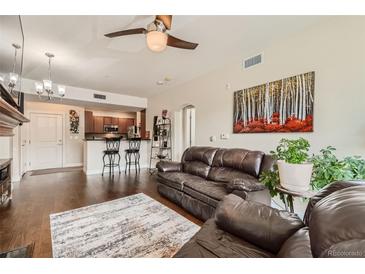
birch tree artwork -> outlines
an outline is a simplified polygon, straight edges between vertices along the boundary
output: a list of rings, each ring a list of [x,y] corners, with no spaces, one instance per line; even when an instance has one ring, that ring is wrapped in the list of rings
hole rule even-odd
[[[314,83],[315,73],[313,72],[306,73],[242,90],[234,92],[234,122],[233,129],[234,133],[278,132],[313,132]]]

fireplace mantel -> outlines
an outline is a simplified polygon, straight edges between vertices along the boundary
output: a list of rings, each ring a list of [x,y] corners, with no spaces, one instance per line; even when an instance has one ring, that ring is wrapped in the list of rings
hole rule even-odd
[[[13,136],[13,128],[21,124],[29,121],[21,112],[2,98],[0,98],[0,136]]]

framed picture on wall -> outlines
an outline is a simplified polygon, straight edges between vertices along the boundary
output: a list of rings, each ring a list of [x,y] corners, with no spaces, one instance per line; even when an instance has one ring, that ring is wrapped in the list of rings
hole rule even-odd
[[[234,94],[234,116],[233,133],[254,133],[277,132],[313,132],[314,85],[315,75],[314,71],[271,82],[257,86],[237,91]]]
[[[70,130],[71,134],[79,134],[79,114],[74,110],[70,110],[69,112]]]

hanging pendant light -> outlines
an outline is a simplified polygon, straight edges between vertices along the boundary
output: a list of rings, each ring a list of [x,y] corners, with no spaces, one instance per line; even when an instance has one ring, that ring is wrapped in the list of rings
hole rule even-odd
[[[51,72],[51,59],[55,57],[55,55],[47,52],[47,53],[44,54],[48,57],[48,79],[44,80],[43,79],[43,84],[44,90],[47,92],[48,98],[50,101],[53,95],[52,87]]]
[[[13,43],[12,46],[14,47],[15,51],[14,56],[13,69],[11,73],[9,73],[9,81],[8,86],[11,94],[12,93],[13,95],[14,90],[19,78],[19,75],[15,72],[16,68],[17,52],[21,47],[20,45]]]
[[[53,54],[48,52],[44,54],[48,57],[48,79],[43,79],[42,83],[38,82],[35,82],[35,87],[36,93],[40,96],[42,95],[45,90],[46,94],[47,92],[48,100],[50,100],[53,98],[54,94],[52,87],[53,87],[53,83],[51,77],[51,60],[56,56]],[[64,85],[58,85],[58,94],[61,98],[65,96],[66,88]]]

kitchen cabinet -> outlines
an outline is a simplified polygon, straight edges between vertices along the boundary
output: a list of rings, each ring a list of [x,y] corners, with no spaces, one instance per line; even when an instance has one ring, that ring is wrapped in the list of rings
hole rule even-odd
[[[128,132],[126,130],[126,123],[125,118],[119,118],[118,121],[118,133],[124,133]]]
[[[135,121],[135,119],[131,118],[119,118],[118,125],[119,126],[118,131],[120,133],[128,133],[128,127],[134,125]]]
[[[130,126],[134,126],[135,124],[135,119],[131,118],[126,118],[126,127],[127,131],[125,132],[128,132],[128,127]]]
[[[119,118],[115,117],[112,117],[112,122],[111,120],[112,123],[110,124],[114,125],[118,125],[119,121]]]
[[[104,120],[103,121],[104,125],[112,125],[112,122],[113,118],[111,117],[103,117]]]
[[[94,116],[94,133],[104,133],[104,121],[105,117],[99,116]]]
[[[85,111],[85,120],[84,118],[85,124],[85,133],[94,133],[94,121],[93,112],[89,111]]]

